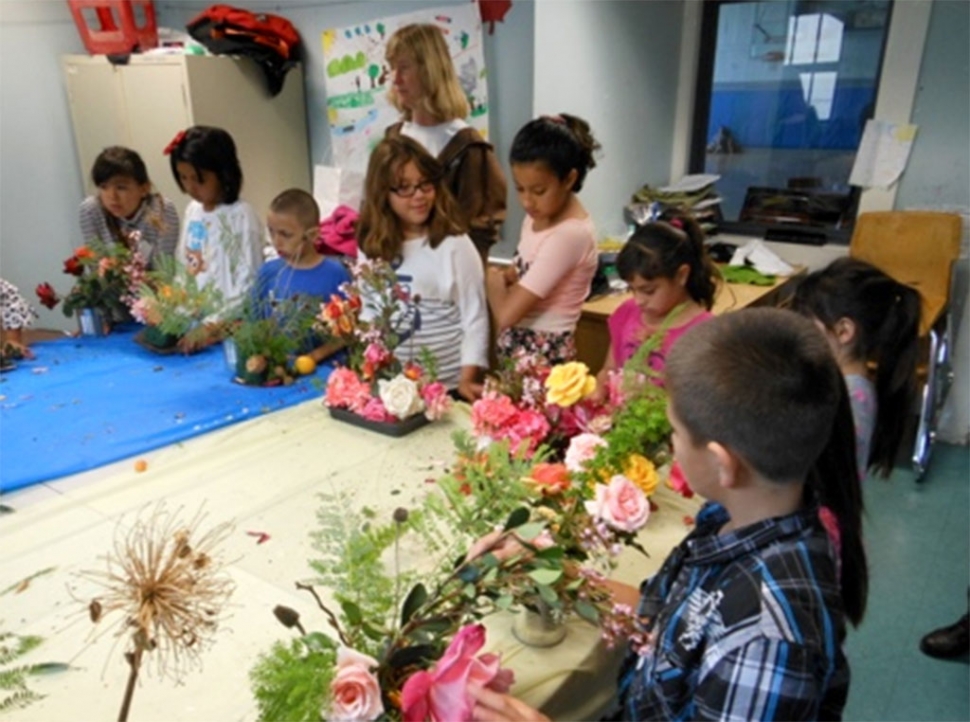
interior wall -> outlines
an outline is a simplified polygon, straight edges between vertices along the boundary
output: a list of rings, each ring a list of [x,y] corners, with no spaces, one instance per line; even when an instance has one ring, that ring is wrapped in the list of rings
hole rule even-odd
[[[0,4],[0,275],[20,288],[23,295],[33,302],[35,285],[47,281],[66,291],[67,285],[61,263],[81,241],[76,210],[82,199],[82,175],[78,163],[60,63],[61,55],[85,52],[66,2],[48,2],[3,0]],[[59,309],[52,312],[34,303],[39,313],[38,327],[69,329],[77,326],[73,320],[65,318]]]
[[[954,384],[940,420],[939,437],[944,440],[959,443],[970,442],[970,312],[970,274],[968,258],[968,219],[970,215],[970,54],[966,51],[970,43],[970,3],[935,0],[933,4],[926,44],[919,76],[912,119],[919,127],[908,165],[900,181],[895,209],[928,209],[960,212],[964,217],[964,235],[961,261],[957,266],[952,294],[956,337],[954,347]]]
[[[541,0],[535,4],[535,40],[534,115],[568,112],[586,119],[603,148],[596,167],[589,175],[580,196],[602,236],[624,230],[623,208],[642,184],[663,185],[670,181],[671,153],[678,88],[678,68],[684,4],[681,0],[655,0],[651,2],[629,2],[622,0],[567,2]]]

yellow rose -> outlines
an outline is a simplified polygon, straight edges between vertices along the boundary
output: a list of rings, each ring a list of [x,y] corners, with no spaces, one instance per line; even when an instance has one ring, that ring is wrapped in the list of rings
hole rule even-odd
[[[547,402],[563,407],[569,407],[592,394],[596,388],[596,378],[590,375],[588,367],[580,362],[571,362],[554,366],[545,382],[545,387],[547,391]]]
[[[632,454],[627,460],[624,471],[624,475],[628,478],[647,496],[651,496],[657,488],[659,477],[655,466],[650,460],[639,454]]]

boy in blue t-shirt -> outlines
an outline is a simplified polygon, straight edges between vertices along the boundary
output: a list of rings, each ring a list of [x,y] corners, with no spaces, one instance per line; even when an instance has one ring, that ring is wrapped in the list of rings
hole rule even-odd
[[[265,262],[259,270],[253,293],[253,299],[263,314],[272,313],[274,304],[281,301],[295,302],[316,314],[320,304],[328,301],[332,294],[340,293],[340,285],[351,280],[347,269],[337,260],[326,257],[317,251],[315,244],[319,231],[319,207],[311,194],[299,189],[289,189],[279,194],[271,203],[267,221],[269,237],[279,257]],[[330,342],[317,346],[318,338],[306,342],[301,352],[309,354],[317,363],[341,350],[341,342]]]

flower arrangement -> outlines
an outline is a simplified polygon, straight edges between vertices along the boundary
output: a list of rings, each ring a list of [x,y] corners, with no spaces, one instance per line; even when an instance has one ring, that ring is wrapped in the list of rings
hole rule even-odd
[[[639,531],[650,512],[641,493],[639,511],[625,512],[631,505],[624,498],[615,517],[599,516],[586,503],[588,494],[563,468],[512,452],[505,441],[479,453],[472,438],[458,436],[459,461],[415,511],[399,509],[383,524],[375,511],[354,512],[347,497],[326,496],[313,544],[322,557],[310,563],[318,575],[317,586],[298,582],[297,587],[309,593],[332,631],[330,635],[306,629],[299,611],[279,606],[273,612],[280,622],[298,634],[287,643],[279,642],[259,659],[250,676],[262,719],[313,720],[468,720],[472,705],[467,689],[471,683],[505,691],[514,679],[495,654],[481,654],[487,640],[480,619],[498,611],[542,610],[559,618],[572,612],[600,626],[610,643],[635,637],[631,610],[615,605],[594,562],[618,552],[619,544],[611,526]],[[399,549],[411,535],[424,542],[418,568],[401,569]],[[385,560],[393,556],[393,572],[389,574]],[[333,597],[325,602],[316,587]]]
[[[172,257],[163,256],[159,261],[155,270],[147,273],[144,281],[139,284],[136,294],[130,299],[130,311],[135,320],[146,325],[146,331],[153,330],[146,339],[153,345],[164,348],[172,345],[192,329],[202,323],[203,319],[215,313],[221,307],[222,293],[210,282],[200,288],[195,277]]]
[[[428,420],[440,419],[450,406],[450,398],[444,385],[436,379],[436,360],[422,348],[411,354],[412,361],[402,362],[396,351],[402,343],[408,343],[420,321],[415,301],[398,281],[394,269],[387,262],[362,259],[352,269],[353,281],[342,288],[343,295],[335,295],[321,307],[318,320],[333,336],[342,340],[347,348],[348,365],[334,370],[329,377],[325,395],[325,404],[332,409],[345,409],[369,421],[383,423],[402,421],[423,413]]]
[[[243,302],[235,318],[225,322],[229,329],[229,337],[235,345],[237,359],[236,380],[247,385],[263,385],[270,386],[291,384],[299,373],[296,367],[296,358],[305,347],[323,342],[319,336],[319,325],[315,316],[316,310],[312,304],[298,297],[268,301],[260,301],[250,298]]]
[[[37,286],[36,293],[42,305],[51,309],[61,302],[64,315],[69,316],[82,309],[94,309],[104,313],[108,321],[129,318],[129,305],[145,277],[145,262],[138,253],[130,250],[123,244],[105,243],[96,239],[78,248],[62,265],[65,274],[75,277],[76,281],[66,296],[60,297],[50,283],[45,282]]]

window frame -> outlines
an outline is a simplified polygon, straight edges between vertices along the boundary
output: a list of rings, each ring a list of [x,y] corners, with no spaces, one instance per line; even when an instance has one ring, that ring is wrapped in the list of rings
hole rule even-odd
[[[688,172],[694,174],[704,173],[708,142],[707,134],[710,111],[720,7],[733,4],[757,2],[766,0],[705,0],[701,3],[700,35],[695,76],[693,109],[690,129],[688,155]],[[760,237],[765,239],[810,245],[821,245],[831,243],[848,246],[859,211],[863,188],[850,185],[848,214],[853,220],[853,226],[838,229],[791,225],[782,226],[737,220],[723,220],[718,223],[719,232]],[[882,88],[882,75],[888,49],[896,4],[895,0],[889,0],[885,34],[881,48],[874,80],[875,94],[870,118],[874,117]]]

